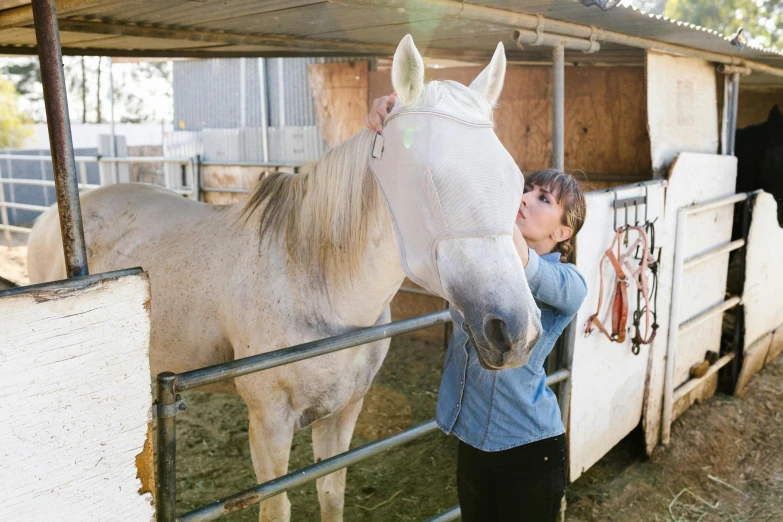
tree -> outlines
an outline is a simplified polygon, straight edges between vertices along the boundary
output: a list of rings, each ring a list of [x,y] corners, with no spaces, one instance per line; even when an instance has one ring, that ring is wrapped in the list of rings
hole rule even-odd
[[[629,3],[635,7],[647,13],[657,15],[663,15],[665,11],[667,0],[633,0]]]
[[[18,108],[18,94],[16,88],[12,82],[0,77],[0,149],[22,147],[27,139],[32,133],[32,128],[28,123]]]
[[[727,35],[735,33],[742,26],[747,39],[753,43],[764,46],[773,46],[783,40],[783,0],[668,0],[665,12],[667,16],[721,32]]]

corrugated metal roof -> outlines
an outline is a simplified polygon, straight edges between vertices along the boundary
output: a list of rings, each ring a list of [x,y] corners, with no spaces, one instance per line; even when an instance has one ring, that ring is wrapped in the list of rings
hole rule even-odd
[[[661,16],[649,15],[629,6],[621,5],[607,12],[594,7],[586,7],[576,0],[476,0],[464,3],[456,0],[248,0],[168,0],[162,3],[143,0],[58,0],[57,5],[64,54],[99,54],[119,56],[188,56],[193,57],[366,55],[389,56],[404,34],[412,34],[420,50],[427,56],[485,60],[500,40],[506,44],[509,59],[519,61],[549,61],[548,50],[527,46],[519,50],[511,39],[511,31],[521,16],[542,15],[547,20],[578,24],[583,32],[589,26],[615,33],[758,63],[783,69],[783,52],[749,45],[741,50],[731,44],[728,38],[716,32]],[[0,53],[30,53],[34,38],[31,9],[26,0],[0,0]],[[643,64],[644,51],[624,41],[601,44],[601,50],[593,56],[576,51],[566,53],[568,61]],[[773,81],[769,75],[754,75],[760,81]]]

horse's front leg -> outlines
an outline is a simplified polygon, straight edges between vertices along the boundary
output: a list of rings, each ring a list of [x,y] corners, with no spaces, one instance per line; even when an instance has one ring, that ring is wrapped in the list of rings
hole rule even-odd
[[[249,439],[252,459],[257,479],[259,484],[283,475],[287,473],[294,428],[289,419],[277,418],[273,414],[275,410],[267,407],[263,411],[248,404],[249,420]],[[290,503],[285,492],[260,503],[259,522],[290,522]]]
[[[315,460],[317,462],[344,452],[348,450],[356,422],[362,407],[363,398],[353,403],[346,405],[342,410],[313,424],[312,432],[313,448]],[[317,486],[320,505],[322,522],[342,522],[343,518],[346,471],[345,468],[324,477],[317,479]]]

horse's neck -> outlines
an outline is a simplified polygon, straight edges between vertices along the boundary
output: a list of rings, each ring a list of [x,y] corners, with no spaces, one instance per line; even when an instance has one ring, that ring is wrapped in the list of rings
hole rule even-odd
[[[371,325],[378,319],[386,306],[399,288],[405,277],[400,260],[390,215],[384,202],[382,211],[383,216],[368,234],[363,257],[358,270],[350,277],[345,276],[338,280],[327,283],[324,293],[339,320],[348,324],[363,325]]]

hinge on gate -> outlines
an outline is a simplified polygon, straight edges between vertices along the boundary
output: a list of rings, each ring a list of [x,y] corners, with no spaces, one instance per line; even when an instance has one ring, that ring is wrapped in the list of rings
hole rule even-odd
[[[152,410],[154,418],[168,418],[176,416],[178,414],[187,410],[187,403],[177,394],[177,401],[171,404],[161,404],[156,401],[153,405],[154,406]]]

